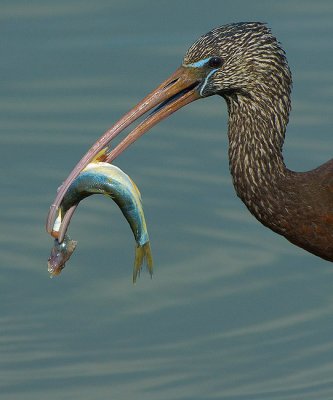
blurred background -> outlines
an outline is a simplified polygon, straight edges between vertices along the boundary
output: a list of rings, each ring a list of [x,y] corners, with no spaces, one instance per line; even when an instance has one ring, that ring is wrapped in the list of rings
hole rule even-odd
[[[45,232],[45,219],[57,188],[90,145],[117,119],[179,66],[187,49],[198,37],[214,27],[236,21],[260,21],[268,23],[286,51],[294,79],[293,106],[284,152],[288,167],[298,171],[310,169],[331,158],[333,151],[333,3],[328,0],[255,1],[239,0],[174,1],[50,0],[2,0],[0,16],[1,54],[0,129],[1,205],[0,345],[0,397],[8,400],[63,399],[166,400],[333,399],[333,265],[296,247],[259,224],[235,195],[228,169],[226,106],[221,98],[213,97],[190,105],[156,127],[117,159],[116,164],[134,179],[142,193],[155,264],[153,280],[144,270],[135,287],[131,279],[134,248],[132,233],[116,205],[106,198],[95,196],[80,204],[71,224],[69,234],[80,243],[62,275],[51,280],[47,271],[47,260],[53,241]]]

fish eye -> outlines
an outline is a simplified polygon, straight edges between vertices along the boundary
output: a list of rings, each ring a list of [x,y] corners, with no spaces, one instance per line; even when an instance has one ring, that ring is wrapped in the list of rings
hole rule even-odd
[[[213,56],[215,57],[211,57],[208,62],[208,66],[212,68],[220,68],[222,66],[223,62],[222,58],[217,56]]]

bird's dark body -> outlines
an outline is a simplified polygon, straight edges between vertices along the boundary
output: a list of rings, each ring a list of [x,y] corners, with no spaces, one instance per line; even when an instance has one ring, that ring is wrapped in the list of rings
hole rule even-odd
[[[242,200],[253,215],[263,224],[277,233],[286,237],[289,241],[326,260],[333,261],[333,159],[309,172],[296,172],[288,170],[283,162],[282,147],[290,111],[291,75],[284,52],[279,44],[265,25],[260,23],[238,23],[218,28],[201,37],[189,50],[185,57],[185,63],[192,63],[196,60],[218,55],[224,60],[221,72],[217,72],[206,90],[211,90],[206,94],[220,94],[227,101],[229,116],[229,153],[230,169],[237,194]]]
[[[313,171],[298,173],[286,169],[282,174],[270,175],[265,183],[256,189],[237,184],[235,186],[238,195],[244,202],[252,214],[267,227],[284,236],[292,243],[312,253],[329,261],[333,261],[333,212],[332,208],[333,196],[333,186],[332,182],[333,170],[333,160]]]

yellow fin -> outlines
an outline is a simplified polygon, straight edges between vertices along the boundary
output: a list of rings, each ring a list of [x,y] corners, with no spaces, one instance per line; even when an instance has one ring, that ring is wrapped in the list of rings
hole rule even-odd
[[[104,161],[107,155],[108,147],[103,147],[98,153],[90,162],[91,163],[100,162]]]
[[[135,257],[133,273],[133,283],[135,283],[138,275],[140,275],[140,272],[142,268],[143,263],[145,263],[150,274],[152,277],[153,267],[153,262],[150,244],[149,241],[142,246],[136,246],[135,253]]]

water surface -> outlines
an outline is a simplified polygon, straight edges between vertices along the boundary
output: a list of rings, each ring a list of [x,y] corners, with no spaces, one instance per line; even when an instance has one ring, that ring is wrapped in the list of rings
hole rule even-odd
[[[155,128],[116,161],[136,181],[142,193],[156,267],[153,280],[144,272],[134,287],[131,282],[134,243],[130,230],[116,206],[106,199],[94,197],[81,204],[71,224],[71,236],[79,241],[76,252],[59,279],[48,279],[46,262],[52,243],[44,228],[46,214],[58,186],[91,143],[111,124],[178,66],[187,48],[197,37],[213,27],[234,21],[255,20],[268,22],[286,50],[294,79],[293,110],[286,140],[285,155],[288,166],[296,170],[310,169],[332,157],[333,95],[333,4],[329,1],[225,1],[193,2],[159,1],[29,1],[2,1],[0,17],[2,89],[0,93],[1,145],[1,232],[0,393],[4,399],[116,399],[143,398],[147,400],[260,399],[333,399],[333,270],[330,264],[295,247],[263,227],[250,215],[234,193],[228,170],[226,129],[227,123],[226,106],[220,98],[211,98],[191,105]]]

